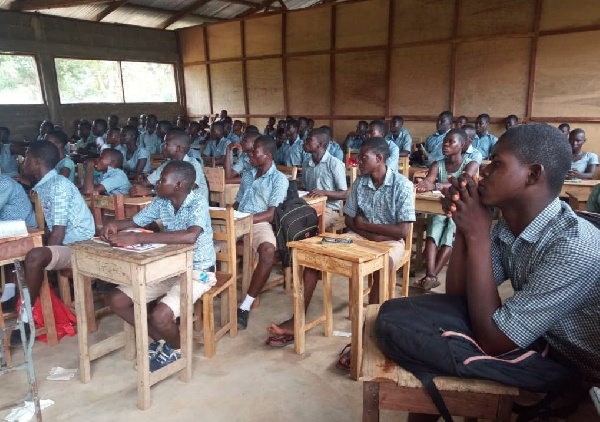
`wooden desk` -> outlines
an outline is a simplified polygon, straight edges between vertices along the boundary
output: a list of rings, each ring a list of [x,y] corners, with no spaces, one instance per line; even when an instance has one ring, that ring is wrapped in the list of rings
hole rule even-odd
[[[335,273],[349,278],[352,316],[351,365],[351,376],[352,380],[358,380],[362,357],[363,297],[363,281],[365,276],[378,271],[379,275],[379,295],[381,303],[387,299],[389,272],[388,254],[390,246],[385,244],[363,240],[354,239],[353,244],[321,244],[321,235],[304,240],[289,242],[287,246],[292,248],[292,267],[293,281],[295,350],[298,355],[305,352],[305,332],[321,323],[325,322],[324,331],[326,336],[332,336],[333,326],[331,295],[331,274]],[[304,308],[304,283],[301,266],[314,268],[323,272],[324,300],[324,314],[311,322],[306,323],[306,316]],[[329,237],[345,237],[328,233]]]
[[[180,377],[184,382],[192,379],[192,314],[193,308],[191,291],[192,285],[193,250],[196,244],[176,245],[169,245],[144,253],[127,252],[115,249],[106,244],[96,242],[90,240],[71,244],[73,274],[75,291],[80,359],[80,378],[83,383],[88,383],[91,379],[90,362],[124,346],[125,346],[125,357],[132,360],[137,352],[137,375],[138,407],[143,410],[150,408],[150,386],[175,373],[181,372]],[[179,275],[181,279],[181,359],[152,373],[149,372],[148,335],[146,297],[145,285],[167,279]],[[122,285],[132,286],[135,318],[135,337],[133,327],[126,323],[124,331],[93,345],[88,345],[87,318],[85,312],[85,298],[84,283],[91,283],[90,278],[96,278]],[[136,349],[132,348],[134,336]]]
[[[225,184],[225,205],[232,205],[235,201],[235,199],[239,190],[240,184]],[[210,192],[210,201],[213,201],[217,203],[221,203],[219,193],[215,192]]]
[[[319,219],[319,233],[325,233],[326,215],[325,215],[327,196],[321,196],[309,198],[305,196],[306,194],[299,196],[304,199],[307,203],[309,205],[315,210]]]
[[[124,195],[124,199],[125,215],[126,218],[131,218],[140,211],[144,208],[151,203],[154,198],[149,196],[141,197],[132,197],[128,195]],[[91,209],[91,195],[82,195],[87,206]]]
[[[426,192],[424,193],[419,193],[415,194],[415,211],[424,213],[444,215],[440,201],[442,197],[441,193]]]
[[[582,180],[577,182],[566,180],[563,184],[559,197],[567,198],[568,196],[567,191],[573,195],[578,197],[589,196],[594,188],[600,181],[600,180]]]
[[[576,211],[578,210],[582,211],[586,211],[586,204],[590,194],[584,192],[574,193],[567,191],[566,194],[568,195],[569,203],[572,209]]]

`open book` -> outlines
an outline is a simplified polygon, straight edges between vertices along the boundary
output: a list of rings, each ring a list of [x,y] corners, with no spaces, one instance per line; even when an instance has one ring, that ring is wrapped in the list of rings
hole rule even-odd
[[[166,244],[156,243],[149,243],[145,244],[136,244],[128,246],[115,246],[112,248],[132,252],[141,253],[160,248],[167,245]],[[130,229],[124,230],[124,232],[149,233],[153,233],[152,231],[140,228]],[[96,242],[101,243],[110,244],[104,241],[99,238],[95,237],[93,240]]]

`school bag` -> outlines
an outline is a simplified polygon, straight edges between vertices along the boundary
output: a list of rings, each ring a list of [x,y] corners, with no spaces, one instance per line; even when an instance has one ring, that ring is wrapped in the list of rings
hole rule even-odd
[[[460,296],[444,294],[445,295],[427,295],[389,300],[382,305],[375,323],[375,335],[379,346],[383,354],[411,373],[422,382],[445,421],[452,422],[452,418],[438,390],[433,381],[436,376],[448,376],[489,380],[535,392],[549,393],[541,402],[533,406],[519,408],[521,415],[517,421],[530,420],[544,410],[565,386],[576,382],[576,372],[544,356],[549,347],[540,339],[526,349],[518,349],[495,357],[487,355],[478,345],[470,328],[466,298]],[[513,410],[517,411],[517,404]]]
[[[577,216],[589,222],[595,226],[596,228],[600,229],[600,214],[588,212],[586,211],[574,211]]]
[[[290,183],[288,190],[287,199],[275,209],[273,223],[273,227],[276,238],[278,252],[283,268],[291,266],[291,249],[287,247],[287,242],[309,238],[318,234],[318,218],[315,210],[302,199],[298,197],[297,187],[295,183]]]

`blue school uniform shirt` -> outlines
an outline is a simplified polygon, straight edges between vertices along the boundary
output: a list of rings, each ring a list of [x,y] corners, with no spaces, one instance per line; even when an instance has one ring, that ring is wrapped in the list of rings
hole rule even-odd
[[[228,136],[227,139],[234,143],[241,143],[243,137],[239,136],[232,131]]]
[[[492,148],[498,140],[498,138],[487,131],[481,138],[476,134],[472,142],[473,147],[480,151],[484,159],[488,158]]]
[[[305,152],[303,148],[304,142],[298,134],[296,140],[288,149],[284,161],[286,166],[301,166],[303,161],[309,157],[309,154]]]
[[[346,144],[346,148],[349,148],[357,150],[360,149],[364,141],[364,139],[360,137],[356,137],[349,139]]]
[[[151,171],[151,157],[150,152],[146,149],[142,147],[137,147],[137,148],[129,159],[127,159],[127,151],[125,152],[123,164],[123,169],[128,173],[134,173],[136,170],[138,161],[145,158],[146,162],[142,170],[143,173],[147,173]]]
[[[578,161],[572,161],[571,165],[571,169],[576,169],[581,173],[585,173],[588,166],[591,165],[599,165],[598,157],[595,153],[585,152],[582,156]]]
[[[96,139],[96,138],[93,134],[89,134],[87,138],[80,138],[76,143],[77,148],[84,148],[91,144],[91,145],[95,145]]]
[[[386,166],[389,168],[393,171],[398,171],[399,161],[399,155],[400,151],[398,147],[393,141],[389,140],[387,140],[388,145],[389,149],[389,156],[386,160]]]
[[[401,151],[406,151],[411,152],[412,148],[412,138],[408,131],[405,127],[402,127],[397,137],[391,131],[384,137],[388,141],[393,141],[399,149]]]
[[[343,152],[340,146],[337,142],[332,140],[328,143],[327,150],[331,156],[332,156],[343,162]]]
[[[519,347],[525,348],[542,336],[554,352],[574,365],[580,374],[595,381],[600,381],[600,326],[598,318],[600,314],[600,254],[600,231],[590,223],[576,216],[568,205],[556,198],[516,237],[502,218],[491,232],[491,256],[493,275],[498,286],[510,278],[515,294],[493,313],[493,319],[499,329]]]
[[[124,171],[120,169],[111,167],[109,166],[106,173],[102,173],[98,176],[94,178],[94,184],[99,184],[103,185],[106,191],[106,195],[123,194],[127,194],[131,187],[131,185]]]
[[[21,185],[7,175],[0,175],[0,221],[23,220],[28,227],[37,227],[37,223],[31,201]]]
[[[240,176],[245,172],[251,169],[252,167],[250,163],[248,154],[244,152],[241,152],[241,153],[238,157],[237,161],[231,167],[233,171],[237,172]]]
[[[63,245],[78,241],[91,239],[95,233],[95,227],[93,218],[89,209],[79,191],[71,181],[60,175],[53,169],[46,174],[33,188],[33,189],[40,197],[46,224],[50,231],[56,225],[65,226],[65,233],[63,241]]]
[[[414,196],[413,185],[406,177],[399,173],[387,168],[383,184],[379,188],[375,188],[370,175],[359,175],[353,185],[344,207],[343,212],[354,219],[360,208],[365,218],[369,223],[378,224],[395,224],[403,222],[415,222]]]
[[[56,172],[59,173],[62,168],[68,168],[70,171],[68,178],[71,182],[75,183],[75,164],[71,158],[67,156],[64,157],[64,158],[59,161],[55,167]]]
[[[17,157],[11,154],[11,143],[5,143],[1,145],[0,154],[0,166],[1,174],[10,176],[11,177],[18,176],[18,166]]]
[[[263,135],[272,137],[275,141],[276,140],[277,134],[277,130],[275,127],[271,130],[269,130],[266,128],[264,129],[263,134]]]
[[[465,159],[469,159],[471,161],[475,161],[480,165],[481,165],[483,158],[483,157],[480,151],[476,149],[471,145],[470,145],[463,155]]]
[[[161,147],[162,141],[157,135],[155,131],[151,133],[147,132],[141,134],[139,138],[138,146],[140,146],[146,149],[152,154],[161,154]]]
[[[290,145],[287,139],[282,145],[278,148],[274,157],[274,161],[276,165],[286,165],[286,157],[287,157],[290,146]]]
[[[443,141],[446,135],[451,129],[443,133],[439,133],[437,132],[427,137],[424,144],[425,150],[429,153],[429,157],[425,164],[428,166],[432,163],[440,160],[444,158],[442,147]]]
[[[202,195],[204,197],[208,200],[209,196],[209,192],[207,183],[204,171],[202,162],[185,155],[182,160],[183,161],[188,162],[193,165],[196,175],[196,184]],[[172,160],[166,159],[154,172],[147,176],[148,182],[155,186],[160,177],[162,171],[167,164]]]
[[[214,140],[210,140],[203,152],[203,155],[211,157],[218,158],[222,157],[226,154],[227,147],[231,142],[231,140],[227,138],[221,138],[218,143]]]
[[[326,151],[319,163],[315,165],[312,155],[302,163],[302,185],[304,189],[310,191],[315,189],[329,191],[347,191],[346,171],[344,163],[334,157],[327,151]],[[326,206],[331,209],[335,210],[339,210],[340,206],[340,200],[328,199]]]
[[[167,232],[185,230],[192,226],[198,226],[202,228],[202,231],[196,240],[193,255],[193,266],[194,270],[206,270],[215,265],[216,257],[213,242],[213,233],[207,199],[197,190],[192,190],[188,195],[176,213],[170,200],[159,197],[155,198],[152,203],[143,209],[133,217],[134,223],[141,227],[147,226],[149,224],[160,219]]]
[[[243,174],[236,200],[239,211],[254,214],[265,212],[270,207],[277,207],[286,199],[289,182],[286,175],[278,171],[274,163],[260,178],[256,178],[258,168],[253,168]]]

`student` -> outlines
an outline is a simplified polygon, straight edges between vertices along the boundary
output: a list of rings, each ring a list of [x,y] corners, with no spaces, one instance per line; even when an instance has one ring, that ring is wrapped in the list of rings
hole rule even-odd
[[[598,156],[594,153],[582,151],[583,144],[586,142],[586,134],[582,129],[576,128],[569,133],[569,144],[571,145],[572,153],[572,159],[571,168],[568,172],[566,177],[568,180],[573,179],[592,179],[594,176],[599,163]]]
[[[244,133],[254,133],[260,135],[260,132],[257,126],[253,125],[248,125],[245,130]]]
[[[508,115],[505,120],[505,129],[508,130],[519,125],[519,121],[517,116],[513,114],[509,115]]]
[[[343,158],[344,154],[340,146],[333,138],[333,130],[328,125],[323,125],[318,129],[322,129],[326,132],[328,139],[327,146],[327,150],[329,154],[343,163],[344,162]],[[304,161],[309,158],[308,156]]]
[[[478,170],[478,163],[462,156],[462,151],[466,144],[467,135],[463,129],[452,129],[447,134],[442,145],[442,151],[445,158],[431,164],[426,177],[416,185],[416,192],[424,192],[436,190],[449,186],[447,181],[449,176],[458,177],[464,172],[470,176],[476,175]],[[416,282],[415,286],[428,290],[440,286],[437,276],[450,258],[454,238],[455,226],[452,220],[442,215],[430,214],[427,220],[427,234],[424,253],[426,270],[426,275]]]
[[[194,243],[193,262],[192,303],[196,302],[212,286],[208,283],[202,282],[200,277],[214,270],[216,257],[212,239],[213,235],[211,222],[207,201],[198,190],[194,188],[196,176],[194,167],[189,163],[181,161],[170,161],[164,168],[156,185],[157,196],[150,205],[135,215],[132,220],[111,221],[101,229],[101,238],[114,245],[125,246],[142,243],[189,244]],[[146,286],[146,301],[150,302],[161,298],[148,316],[148,334],[155,341],[149,345],[150,361],[150,371],[153,372],[181,358],[180,332],[175,320],[180,316],[180,277],[175,277]],[[130,286],[119,286],[109,294],[108,303],[112,310],[129,324],[134,325],[133,291]],[[157,220],[161,220],[167,232],[149,233],[122,232],[129,228],[144,227]]]
[[[227,119],[231,120],[231,118],[229,118],[227,110],[223,109],[218,116],[220,121],[223,121]]]
[[[369,125],[367,121],[362,120],[357,123],[356,130],[347,134],[344,144],[345,149],[349,148],[359,150],[362,144],[366,138],[367,140],[367,134],[369,129]]]
[[[185,121],[185,116],[179,115],[176,118],[175,123],[175,127],[177,127],[186,130],[187,127],[188,129],[188,124],[186,120]]]
[[[79,153],[84,154],[88,153],[88,147],[95,147],[95,137],[91,133],[92,126],[90,122],[86,120],[81,120],[78,124],[78,128],[77,132],[79,139],[76,143],[77,149]]]
[[[301,166],[304,159],[308,158],[308,154],[304,152],[303,145],[304,142],[299,133],[299,122],[296,120],[292,120],[287,123],[286,135],[287,133],[287,142],[289,146],[284,157],[284,166],[294,166],[298,167]]]
[[[190,150],[188,153],[189,156],[198,160],[202,160],[202,153],[206,147],[207,144],[206,139],[206,132],[201,131],[201,126],[199,122],[191,121],[187,126],[186,132],[190,138],[191,145]]]
[[[225,130],[225,125],[221,122],[214,122],[211,127],[210,138],[211,138],[203,152],[203,156],[214,157],[215,159],[215,165],[223,165],[225,160],[224,156],[226,152],[228,145],[232,142],[224,136]]]
[[[9,139],[10,135],[10,130],[6,127],[0,127],[0,168],[1,174],[6,175],[11,177],[15,177],[19,175],[18,168],[17,156],[20,151],[16,147],[12,145]]]
[[[558,197],[571,161],[571,152],[560,131],[546,124],[521,125],[504,133],[492,150],[492,163],[482,170],[479,185],[470,177],[451,179],[451,186],[444,189],[443,207],[456,224],[457,230],[454,250],[448,268],[446,280],[446,294],[465,297],[465,308],[453,316],[470,326],[475,341],[484,353],[494,357],[516,349],[525,349],[541,337],[549,345],[549,357],[571,365],[583,379],[596,383],[600,381],[600,327],[597,316],[600,312],[600,266],[591,264],[600,261],[600,238],[598,230],[588,222],[576,216],[566,203],[562,203]],[[379,342],[394,347],[390,329],[394,311],[404,299],[393,299],[382,306],[376,325]],[[503,303],[496,287],[510,278],[515,294]],[[503,217],[493,228],[488,207],[499,207]],[[436,421],[439,416],[410,415],[408,421]]]
[[[39,127],[39,134],[36,140],[38,141],[42,141],[45,139],[45,135],[50,131],[54,129],[54,125],[51,121],[47,120],[43,120]]]
[[[309,132],[313,130],[314,128],[314,119],[310,118],[308,118],[308,127],[307,129]]]
[[[254,254],[258,253],[258,262],[253,274],[247,294],[237,311],[238,329],[247,329],[249,313],[252,304],[264,286],[272,270],[276,245],[276,240],[272,225],[275,208],[285,200],[289,183],[286,176],[277,170],[273,160],[276,149],[275,142],[272,138],[263,135],[255,139],[253,148],[249,153],[249,160],[253,168],[243,174],[239,190],[233,208],[242,212],[253,214],[253,229],[252,246]]]
[[[230,117],[226,117],[220,121],[223,123],[224,129],[224,135],[227,139],[232,140],[231,135],[232,137],[233,131],[232,127],[233,125],[233,121]]]
[[[114,115],[110,115],[107,119],[108,129],[117,128],[118,128],[118,123],[119,119],[118,116]]]
[[[137,146],[138,132],[136,126],[124,126],[121,131],[121,142],[126,149],[124,154],[123,169],[132,180],[136,180],[139,175],[143,173],[149,173],[151,170],[151,157],[150,152],[141,146]]]
[[[287,131],[284,129],[277,129],[277,135],[276,142],[277,150],[274,159],[275,165],[285,165],[285,161],[290,145],[288,141]]]
[[[122,169],[123,161],[123,156],[121,152],[111,148],[107,148],[102,151],[98,159],[91,159],[86,162],[87,169],[81,193],[89,195],[95,192],[108,195],[121,194],[127,194],[132,187],[125,173]],[[94,169],[99,173],[99,177],[94,175]]]
[[[147,115],[145,114],[140,114],[139,118],[139,122],[138,131],[139,135],[143,134],[146,130],[147,124]]]
[[[480,114],[477,118],[475,126],[477,135],[473,141],[473,146],[480,151],[484,159],[488,159],[492,146],[497,142],[498,138],[488,132],[488,128],[490,120],[490,116],[487,114]]]
[[[269,117],[267,124],[263,132],[263,135],[269,136],[273,138],[274,139],[276,139],[277,130],[275,127],[276,120],[275,117]]]
[[[298,133],[302,140],[305,141],[308,135],[308,119],[305,117],[299,117],[298,120]]]
[[[242,139],[243,133],[243,125],[242,121],[236,119],[233,123],[233,127],[231,132],[228,137],[231,141],[231,142],[240,143]]]
[[[126,125],[135,127],[137,129],[139,125],[139,120],[137,117],[133,116],[127,119],[127,121]]]
[[[58,147],[47,141],[39,141],[29,147],[25,160],[25,173],[33,176],[39,182],[32,188],[40,197],[45,221],[49,234],[45,241],[47,246],[33,248],[26,254],[25,263],[26,284],[29,289],[32,304],[38,299],[45,271],[65,269],[71,267],[71,250],[67,245],[73,242],[91,239],[95,233],[95,227],[92,215],[83,198],[73,183],[66,178],[58,175],[55,168],[59,160]],[[11,335],[11,345],[20,344],[20,334],[17,329]],[[27,335],[29,332],[28,324],[24,326]]]
[[[595,186],[590,194],[586,203],[586,210],[589,212],[600,214],[600,183]]]
[[[397,172],[399,163],[399,148],[393,141],[389,140],[384,140],[388,143],[389,149],[389,153],[388,157],[386,161],[386,165],[393,171]],[[379,137],[384,138],[385,134],[386,126],[384,121],[380,120],[373,120],[369,125],[369,129],[368,138],[374,138]]]
[[[461,128],[469,123],[468,119],[466,116],[462,115],[458,117],[456,123],[454,127],[457,128]]]
[[[58,149],[59,161],[55,167],[57,173],[69,179],[73,183],[75,183],[75,164],[71,158],[65,154],[64,147],[68,142],[68,137],[63,131],[53,131],[46,133],[46,140],[52,143]]]
[[[95,139],[95,147],[91,148],[91,152],[98,154],[105,143],[106,138],[107,134],[108,125],[106,120],[102,119],[94,119],[92,126],[92,134]]]
[[[147,150],[152,154],[160,154],[160,150],[162,141],[158,136],[156,132],[157,130],[157,119],[155,115],[149,114],[146,119],[146,125],[145,132],[140,132],[138,144]]]
[[[481,165],[483,158],[481,152],[472,146],[472,142],[476,135],[476,128],[472,125],[466,125],[461,128],[466,132],[467,138],[465,144],[463,148],[463,154],[464,158],[478,163],[478,165]]]
[[[172,128],[167,134],[164,148],[162,153],[165,160],[154,172],[149,175],[141,182],[131,187],[130,191],[130,195],[135,196],[145,196],[156,193],[152,188],[159,181],[163,168],[171,161],[184,161],[192,164],[196,172],[196,184],[201,194],[208,202],[209,193],[202,163],[189,157],[188,153],[190,146],[190,139],[186,132],[178,128]]]
[[[443,158],[442,145],[444,138],[451,128],[453,117],[452,111],[444,111],[439,114],[436,124],[436,133],[433,134],[427,137],[422,148],[426,159],[425,164],[429,166],[430,164]]]
[[[385,136],[385,140],[394,142],[399,149],[399,156],[406,157],[410,155],[412,148],[412,138],[407,129],[402,126],[404,121],[402,116],[393,116],[391,120],[390,129],[389,133]]]
[[[227,147],[227,152],[225,155],[225,161],[224,166],[226,183],[240,183],[243,173],[252,169],[249,158],[249,152],[253,150],[254,142],[260,135],[258,132],[248,131],[244,135],[241,145],[237,143],[230,143]],[[233,153],[236,150],[241,152],[237,158],[237,162],[232,164],[231,160]]]
[[[108,128],[106,140],[105,144],[101,148],[101,152],[105,149],[115,149],[123,154],[126,149],[121,144],[121,129],[117,127]]]
[[[558,128],[563,134],[566,139],[570,138],[569,137],[570,131],[570,125],[567,123],[563,123],[559,125]]]
[[[284,130],[285,132],[287,125],[287,120],[279,120],[277,123],[277,131]]]

